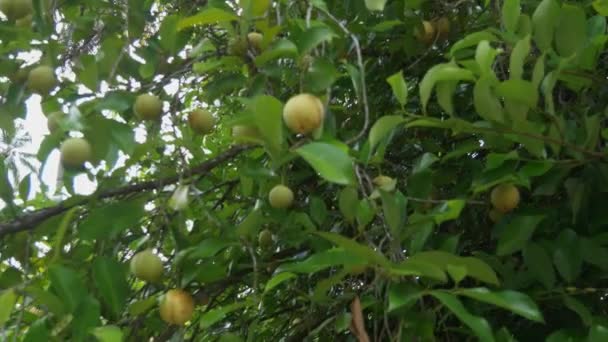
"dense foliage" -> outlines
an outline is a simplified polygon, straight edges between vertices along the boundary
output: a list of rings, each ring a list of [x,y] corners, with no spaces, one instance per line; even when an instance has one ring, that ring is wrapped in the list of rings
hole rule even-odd
[[[0,0],[0,199],[0,339],[34,341],[142,341],[146,340],[241,341],[608,341],[608,314],[604,300],[608,289],[608,212],[602,207],[608,198],[608,161],[606,20],[608,1],[484,0]],[[44,137],[33,134],[48,126]]]

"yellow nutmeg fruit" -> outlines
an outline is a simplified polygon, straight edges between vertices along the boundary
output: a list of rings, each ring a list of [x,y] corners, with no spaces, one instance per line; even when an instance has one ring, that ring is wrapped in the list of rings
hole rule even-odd
[[[137,97],[133,106],[133,110],[138,117],[143,120],[156,120],[161,117],[163,104],[161,100],[157,96],[150,94],[142,94]]]
[[[502,184],[497,186],[492,190],[491,195],[491,202],[495,209],[502,213],[507,213],[511,211],[517,207],[519,203],[520,199],[520,194],[518,188],[511,184]]]
[[[260,51],[262,48],[263,36],[261,33],[255,32],[252,32],[248,33],[247,38],[249,45],[255,49],[255,50]]]
[[[27,85],[28,89],[33,92],[41,95],[45,95],[49,93],[56,85],[57,80],[55,76],[54,69],[48,66],[39,66],[30,70],[27,81]]]
[[[136,277],[142,280],[149,282],[157,282],[160,280],[163,273],[163,265],[160,257],[153,253],[151,250],[147,249],[138,253],[134,255],[130,262],[130,269],[132,274]]]
[[[304,93],[290,98],[285,105],[283,111],[283,118],[287,127],[294,133],[307,134],[312,132],[320,127],[324,118],[324,107],[320,99],[313,95]]]
[[[180,289],[172,289],[167,291],[161,300],[159,308],[161,319],[170,324],[177,325],[183,325],[192,318],[194,311],[194,299],[190,294]]]
[[[213,116],[209,111],[201,109],[197,109],[188,114],[188,119],[190,126],[192,130],[200,134],[206,134],[210,133],[213,129],[215,124],[215,120]]]
[[[90,161],[92,157],[92,150],[91,146],[86,139],[80,138],[69,138],[62,143],[60,147],[60,151],[61,161],[64,167],[71,168],[79,168],[83,166],[85,162]]]
[[[431,22],[427,21],[423,21],[422,24],[422,29],[417,29],[416,34],[416,36],[420,42],[422,42],[426,44],[428,44],[432,43],[435,39],[436,34],[436,30],[434,26]]]
[[[269,193],[269,201],[270,205],[274,208],[281,209],[289,208],[292,204],[294,199],[294,195],[292,191],[289,187],[282,185],[276,185]]]

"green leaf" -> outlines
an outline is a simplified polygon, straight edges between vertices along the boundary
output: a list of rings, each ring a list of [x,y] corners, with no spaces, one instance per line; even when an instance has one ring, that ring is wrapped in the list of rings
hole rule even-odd
[[[539,309],[532,299],[523,293],[508,290],[504,291],[491,291],[486,288],[472,288],[470,289],[466,289],[458,290],[457,294],[465,296],[506,309],[514,313],[533,321],[544,323],[543,316]]]
[[[556,246],[553,255],[553,261],[561,277],[569,283],[573,283],[577,278],[582,270],[582,252],[580,246],[579,239],[576,233],[570,229],[566,229],[561,232],[556,241]]]
[[[50,292],[39,287],[31,285],[25,288],[24,291],[33,299],[33,303],[41,306],[46,309],[50,312],[57,316],[62,316],[65,312],[65,304],[56,296]]]
[[[323,92],[330,88],[335,81],[340,77],[340,73],[337,70],[332,61],[327,58],[315,58],[312,64],[308,69],[304,77],[304,87],[311,90],[313,92]]]
[[[568,57],[578,52],[586,43],[587,31],[587,25],[585,13],[583,9],[577,6],[568,4],[564,4],[561,9],[558,21],[559,25],[556,26],[555,33],[555,43],[557,52],[564,57]]]
[[[495,49],[490,46],[489,42],[484,40],[479,43],[476,50],[475,56],[475,60],[479,67],[482,76],[487,76],[494,77],[494,73],[492,67],[497,55],[503,51]]]
[[[408,88],[403,76],[403,71],[400,71],[388,77],[387,80],[391,87],[394,95],[402,106],[407,105],[408,95]]]
[[[389,193],[384,191],[380,191],[382,202],[384,217],[387,224],[391,230],[393,236],[399,236],[399,234],[402,229],[405,220],[406,208],[407,201],[403,195],[399,192]]]
[[[544,54],[540,56],[539,56],[536,62],[533,70],[532,79],[532,84],[534,85],[534,89],[537,91],[545,75],[545,54]]]
[[[608,248],[602,247],[599,242],[594,239],[586,238],[582,238],[580,239],[582,255],[584,261],[589,264],[594,265],[605,271],[608,271]]]
[[[80,58],[80,64],[78,68],[76,68],[76,74],[80,82],[92,91],[96,91],[98,86],[98,67],[97,61],[94,55],[82,55]]]
[[[444,222],[456,219],[459,217],[466,204],[466,200],[457,199],[452,200],[448,200],[435,207],[431,213],[432,216],[436,224],[438,225]]]
[[[209,328],[211,326],[227,317],[227,315],[248,305],[246,302],[237,302],[210,310],[201,316],[200,321],[200,327],[203,329]]]
[[[265,140],[273,151],[279,151],[284,141],[282,121],[282,113],[283,105],[279,100],[271,96],[265,95],[254,98],[251,102],[251,109],[258,129],[263,136]]]
[[[32,342],[47,341],[51,341],[50,336],[50,332],[47,326],[47,318],[41,318],[32,323],[27,332],[22,342]]]
[[[576,299],[570,296],[564,295],[563,300],[566,307],[578,314],[582,321],[586,326],[590,326],[593,322],[593,315],[585,305]]]
[[[531,47],[531,36],[526,36],[526,37],[518,41],[512,51],[510,58],[510,79],[522,79],[524,71],[524,65],[527,57],[529,56]],[[538,83],[534,85],[534,89],[538,89]]]
[[[524,248],[532,236],[538,225],[544,218],[544,216],[515,216],[505,224],[499,236],[496,254],[499,256],[503,256],[512,254]]]
[[[92,334],[101,342],[123,342],[124,335],[120,327],[113,325],[106,325],[108,326],[98,327],[92,330]]]
[[[447,265],[452,265],[465,267],[467,271],[467,275],[484,282],[495,285],[499,284],[498,278],[492,268],[480,259],[472,257],[463,257],[442,251],[424,251],[416,254],[408,259],[413,261],[425,263],[431,263],[443,270],[447,272]]]
[[[388,116],[383,116],[375,122],[371,129],[369,133],[369,138],[370,150],[373,151],[378,144],[394,129],[406,120],[401,115],[386,115]]]
[[[447,81],[470,81],[474,80],[474,74],[469,70],[460,68],[451,63],[447,63],[445,64],[440,64],[436,65],[427,71],[427,72],[420,83],[420,97],[425,114],[426,112],[426,108],[434,87],[438,82]]]
[[[323,178],[328,181],[339,184],[346,185],[354,184],[355,180],[354,176],[353,161],[346,151],[332,144],[317,142],[313,142],[298,148],[295,152],[308,162],[319,174]]]
[[[111,258],[100,256],[94,260],[92,268],[94,281],[104,301],[104,303],[114,315],[115,318],[119,318],[124,307],[129,294],[129,287],[127,283],[125,271],[123,265]]]
[[[504,26],[507,31],[512,33],[516,30],[519,19],[521,12],[520,4],[520,0],[505,0],[503,4],[502,11],[502,22]]]
[[[608,1],[606,0],[595,0],[592,4],[593,8],[602,16],[608,16]]]
[[[286,281],[294,278],[298,276],[294,273],[288,272],[282,272],[272,277],[266,284],[264,291],[265,293],[269,291]]]
[[[527,106],[533,108],[537,106],[539,95],[538,97],[538,92],[534,85],[529,81],[518,79],[511,79],[500,83],[496,86],[496,94],[503,97],[507,100],[513,101]]]
[[[445,292],[433,291],[430,294],[436,298],[453,313],[460,320],[470,328],[476,334],[480,341],[485,342],[493,342],[494,340],[491,327],[484,318],[472,315],[464,306],[458,298]]]
[[[359,255],[355,252],[344,248],[334,248],[311,255],[306,260],[281,265],[276,272],[306,273],[316,273],[329,267],[338,266],[355,266],[366,265],[369,261],[368,259]]]
[[[71,269],[57,264],[49,266],[49,277],[51,282],[51,286],[54,291],[68,308],[69,312],[74,312],[80,303],[86,296],[87,291],[82,281],[77,273]]]
[[[588,196],[587,188],[584,181],[578,178],[569,178],[564,182],[564,186],[568,195],[569,203],[572,210],[572,222],[575,223],[578,221],[580,213],[583,207],[585,200]]]
[[[111,238],[128,228],[135,226],[145,214],[142,201],[137,200],[113,202],[103,207],[92,209],[90,213],[80,224],[78,232],[81,238],[86,240],[105,239]]]
[[[164,50],[168,51],[170,55],[173,55],[176,51],[177,36],[178,32],[177,28],[179,23],[179,16],[175,15],[167,15],[164,19],[160,27],[159,32],[159,42],[161,46]]]
[[[72,329],[72,341],[87,341],[87,338],[91,331],[91,329],[100,325],[101,310],[99,302],[94,298],[89,295],[83,296],[74,313],[73,320],[71,325]]]
[[[498,38],[493,34],[489,32],[485,31],[479,31],[481,32],[476,32],[469,34],[462,39],[453,44],[451,48],[449,54],[452,58],[456,52],[463,49],[475,46],[476,47],[482,41],[486,41],[493,42],[498,41]]]
[[[407,276],[425,277],[431,279],[444,283],[448,280],[444,268],[443,268],[432,261],[428,261],[421,258],[413,258],[411,257],[400,263],[392,265],[389,270],[390,274],[400,277]]]
[[[219,238],[212,238],[214,237],[203,240],[195,246],[184,250],[186,258],[191,259],[198,260],[215,256],[219,252],[225,248],[231,246],[235,246],[239,243],[232,241],[226,240]]]
[[[132,316],[137,316],[142,314],[146,312],[154,307],[158,304],[158,299],[156,296],[152,296],[145,299],[139,300],[134,302],[129,305],[128,310],[129,314]]]
[[[17,301],[18,297],[13,289],[9,289],[4,291],[0,295],[0,326],[4,326],[4,324],[8,321]]]
[[[342,214],[347,221],[352,224],[356,216],[359,202],[358,193],[357,189],[353,187],[346,187],[340,191],[338,201],[339,209]]]
[[[260,67],[264,65],[268,62],[276,59],[284,57],[293,58],[298,56],[298,49],[296,45],[292,42],[286,39],[281,39],[275,43],[267,49],[261,54],[255,58],[255,62],[256,66]]]
[[[560,15],[560,7],[556,0],[542,0],[534,12],[532,18],[534,37],[536,44],[542,52],[546,51],[551,48],[555,29],[557,23]]]
[[[251,238],[253,236],[259,231],[262,221],[262,212],[258,208],[254,208],[243,220],[239,225],[236,230],[237,236],[242,237],[247,237]]]
[[[390,267],[390,263],[384,255],[376,251],[368,246],[360,244],[353,240],[343,236],[339,234],[328,232],[315,232],[315,234],[320,236],[325,239],[332,242],[337,245],[349,251],[366,260],[371,263],[386,267]]]
[[[418,300],[422,297],[423,293],[419,288],[410,284],[404,283],[400,283],[398,284],[391,284],[388,295],[388,312],[403,308],[408,308],[415,304]]]
[[[331,41],[336,35],[329,27],[323,26],[315,26],[301,33],[298,38],[297,44],[300,55],[304,55],[308,53],[315,48],[320,44],[327,41],[331,42]]]
[[[589,342],[602,342],[608,340],[608,328],[605,326],[597,324],[596,324],[591,327],[586,341]]]
[[[368,10],[373,11],[383,11],[387,0],[365,0],[365,4]]]
[[[455,112],[453,101],[453,96],[458,84],[458,81],[445,81],[441,82],[437,82],[436,89],[437,100],[441,108],[447,113],[451,116],[453,116]]]
[[[222,22],[227,22],[235,20],[238,20],[238,17],[233,13],[214,7],[210,7],[205,9],[197,14],[180,20],[177,25],[177,30],[182,30],[193,26],[210,24],[214,24]]]
[[[533,275],[544,285],[546,289],[552,289],[556,279],[555,273],[551,259],[549,255],[543,247],[533,242],[529,242],[523,251],[524,262],[531,273]]]
[[[498,98],[493,92],[493,88],[496,84],[495,78],[488,76],[482,76],[475,84],[473,92],[473,98],[475,109],[481,117],[487,120],[497,122],[504,122],[504,115],[502,106]]]

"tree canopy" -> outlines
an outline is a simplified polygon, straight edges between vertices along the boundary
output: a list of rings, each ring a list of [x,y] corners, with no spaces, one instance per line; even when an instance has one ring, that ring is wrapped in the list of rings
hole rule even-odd
[[[0,339],[10,341],[498,341],[608,341],[608,314],[605,299],[608,289],[608,225],[608,160],[606,20],[608,1],[507,0],[0,0]]]

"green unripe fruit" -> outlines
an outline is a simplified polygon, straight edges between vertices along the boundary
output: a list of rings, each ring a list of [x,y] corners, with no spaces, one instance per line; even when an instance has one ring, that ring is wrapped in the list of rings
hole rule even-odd
[[[0,11],[11,21],[19,19],[31,14],[33,10],[32,0],[0,0]]]
[[[501,184],[494,188],[491,193],[491,202],[495,209],[504,214],[509,212],[516,208],[519,204],[520,198],[519,190],[514,185],[510,184]]]
[[[159,310],[161,319],[170,324],[177,325],[182,325],[189,321],[192,317],[194,312],[194,299],[190,294],[180,289],[171,289],[164,295],[159,306]]]
[[[22,28],[27,28],[31,27],[32,23],[32,15],[30,14],[28,15],[27,15],[22,18],[16,20],[15,25],[16,26]]]
[[[136,277],[142,280],[149,282],[157,282],[160,280],[163,273],[163,265],[161,259],[149,249],[138,253],[131,259],[130,264],[130,269],[132,274]]]
[[[50,114],[49,114],[47,118],[47,125],[49,132],[54,133],[59,127],[59,123],[65,118],[65,114],[62,112],[54,112]]]
[[[269,193],[269,201],[270,205],[274,208],[283,209],[290,207],[292,204],[294,199],[294,195],[292,191],[289,187],[282,185],[276,185]]]
[[[263,36],[261,33],[255,32],[251,32],[247,34],[247,39],[248,41],[250,46],[254,48],[256,51],[260,51],[262,48]]]
[[[321,126],[324,118],[324,108],[320,99],[313,95],[304,93],[291,97],[284,106],[283,113],[283,118],[287,127],[294,133],[307,134],[312,132]]]
[[[267,249],[273,245],[273,236],[270,230],[266,229],[264,229],[259,233],[258,240],[259,246],[263,249]]]
[[[228,52],[230,55],[239,56],[243,56],[246,54],[247,50],[247,41],[241,37],[239,37],[232,39],[229,43],[228,48]]]
[[[61,161],[64,167],[71,168],[79,168],[83,166],[85,162],[90,161],[92,157],[92,149],[88,141],[82,138],[69,138],[62,143],[60,149]]]
[[[162,114],[162,110],[163,104],[161,100],[157,96],[150,94],[142,94],[137,97],[133,106],[133,109],[137,117],[142,120],[156,120],[160,118]]]
[[[55,76],[54,69],[48,66],[39,66],[30,70],[27,81],[27,85],[29,89],[33,92],[41,95],[45,95],[49,93],[56,85],[57,81]]]
[[[205,110],[201,109],[197,109],[193,111],[188,115],[188,120],[191,128],[194,131],[201,134],[205,134],[209,133],[213,130],[215,122],[213,115],[209,112]]]

